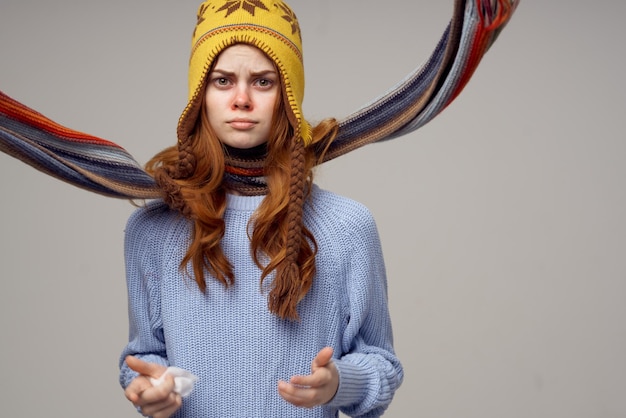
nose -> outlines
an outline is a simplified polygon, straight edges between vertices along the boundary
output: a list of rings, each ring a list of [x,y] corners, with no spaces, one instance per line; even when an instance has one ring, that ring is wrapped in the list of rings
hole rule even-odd
[[[235,96],[233,100],[233,109],[244,110],[252,110],[252,101],[249,94],[247,88],[243,87],[236,90]]]

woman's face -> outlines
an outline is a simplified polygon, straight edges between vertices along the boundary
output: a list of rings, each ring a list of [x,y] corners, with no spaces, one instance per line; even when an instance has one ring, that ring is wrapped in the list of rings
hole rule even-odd
[[[209,123],[221,142],[232,147],[245,149],[254,147],[268,141],[274,109],[279,94],[279,75],[272,61],[259,49],[249,45],[237,44],[226,48],[219,56],[208,78],[205,98]]]

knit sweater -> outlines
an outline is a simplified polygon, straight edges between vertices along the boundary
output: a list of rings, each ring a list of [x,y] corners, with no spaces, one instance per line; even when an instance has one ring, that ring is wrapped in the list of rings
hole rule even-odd
[[[304,209],[304,223],[316,238],[318,249],[316,260],[317,273],[310,291],[298,306],[300,321],[283,320],[267,311],[267,290],[260,287],[261,272],[252,259],[247,231],[249,219],[264,197],[227,195],[227,207],[224,216],[226,230],[222,242],[223,249],[234,268],[235,283],[228,288],[208,276],[206,293],[200,291],[191,274],[182,273],[179,266],[188,246],[192,224],[158,200],[151,202],[131,215],[126,228],[125,250],[129,312],[129,341],[120,358],[120,383],[125,388],[137,375],[123,362],[126,355],[134,355],[146,361],[187,369],[199,377],[192,394],[183,399],[183,404],[175,417],[264,417],[337,417],[339,410],[353,417],[376,417],[383,414],[403,378],[402,366],[394,353],[391,322],[388,311],[386,275],[378,233],[372,215],[363,205],[314,186]],[[339,373],[339,389],[329,404],[310,409],[295,407],[281,398],[277,390],[278,380],[288,381],[291,376],[309,374],[312,360],[325,345],[334,348],[334,361]]]

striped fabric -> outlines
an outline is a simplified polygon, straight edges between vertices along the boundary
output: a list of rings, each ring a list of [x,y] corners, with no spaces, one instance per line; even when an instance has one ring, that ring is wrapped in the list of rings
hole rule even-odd
[[[413,132],[430,121],[447,107],[460,93],[471,77],[482,58],[494,42],[513,14],[520,0],[455,0],[453,16],[431,56],[424,64],[387,92],[359,110],[340,121],[338,134],[325,156],[324,162],[333,159],[367,144],[393,139]],[[115,143],[63,127],[15,100],[0,91],[0,150],[48,174],[81,188],[110,197],[133,199],[146,199],[158,197],[159,193],[154,181],[128,152]]]
[[[141,167],[131,155],[117,144],[63,127],[35,111],[12,99],[0,91],[0,150],[26,163],[43,172],[79,187],[107,196],[122,198],[151,198],[159,195],[155,182]]]

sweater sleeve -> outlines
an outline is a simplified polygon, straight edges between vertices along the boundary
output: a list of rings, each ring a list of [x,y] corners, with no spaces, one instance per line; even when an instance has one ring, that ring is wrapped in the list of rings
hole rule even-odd
[[[380,241],[376,225],[369,211],[363,207],[360,216],[354,216],[346,229],[351,243],[348,249],[350,260],[346,280],[346,312],[348,323],[344,332],[342,343],[343,355],[334,361],[339,372],[340,381],[338,391],[329,405],[337,407],[344,413],[352,417],[378,417],[386,410],[403,379],[403,368],[394,351],[392,329],[388,306],[386,274]]]
[[[125,232],[124,252],[126,268],[126,276],[128,296],[129,332],[129,342],[123,350],[119,361],[120,371],[119,380],[124,389],[138,375],[126,365],[125,358],[128,355],[136,356],[144,361],[168,366],[162,326],[160,307],[160,291],[156,274],[157,268],[156,252],[154,246],[155,240],[150,215],[155,209],[144,208],[138,210],[129,218]]]

